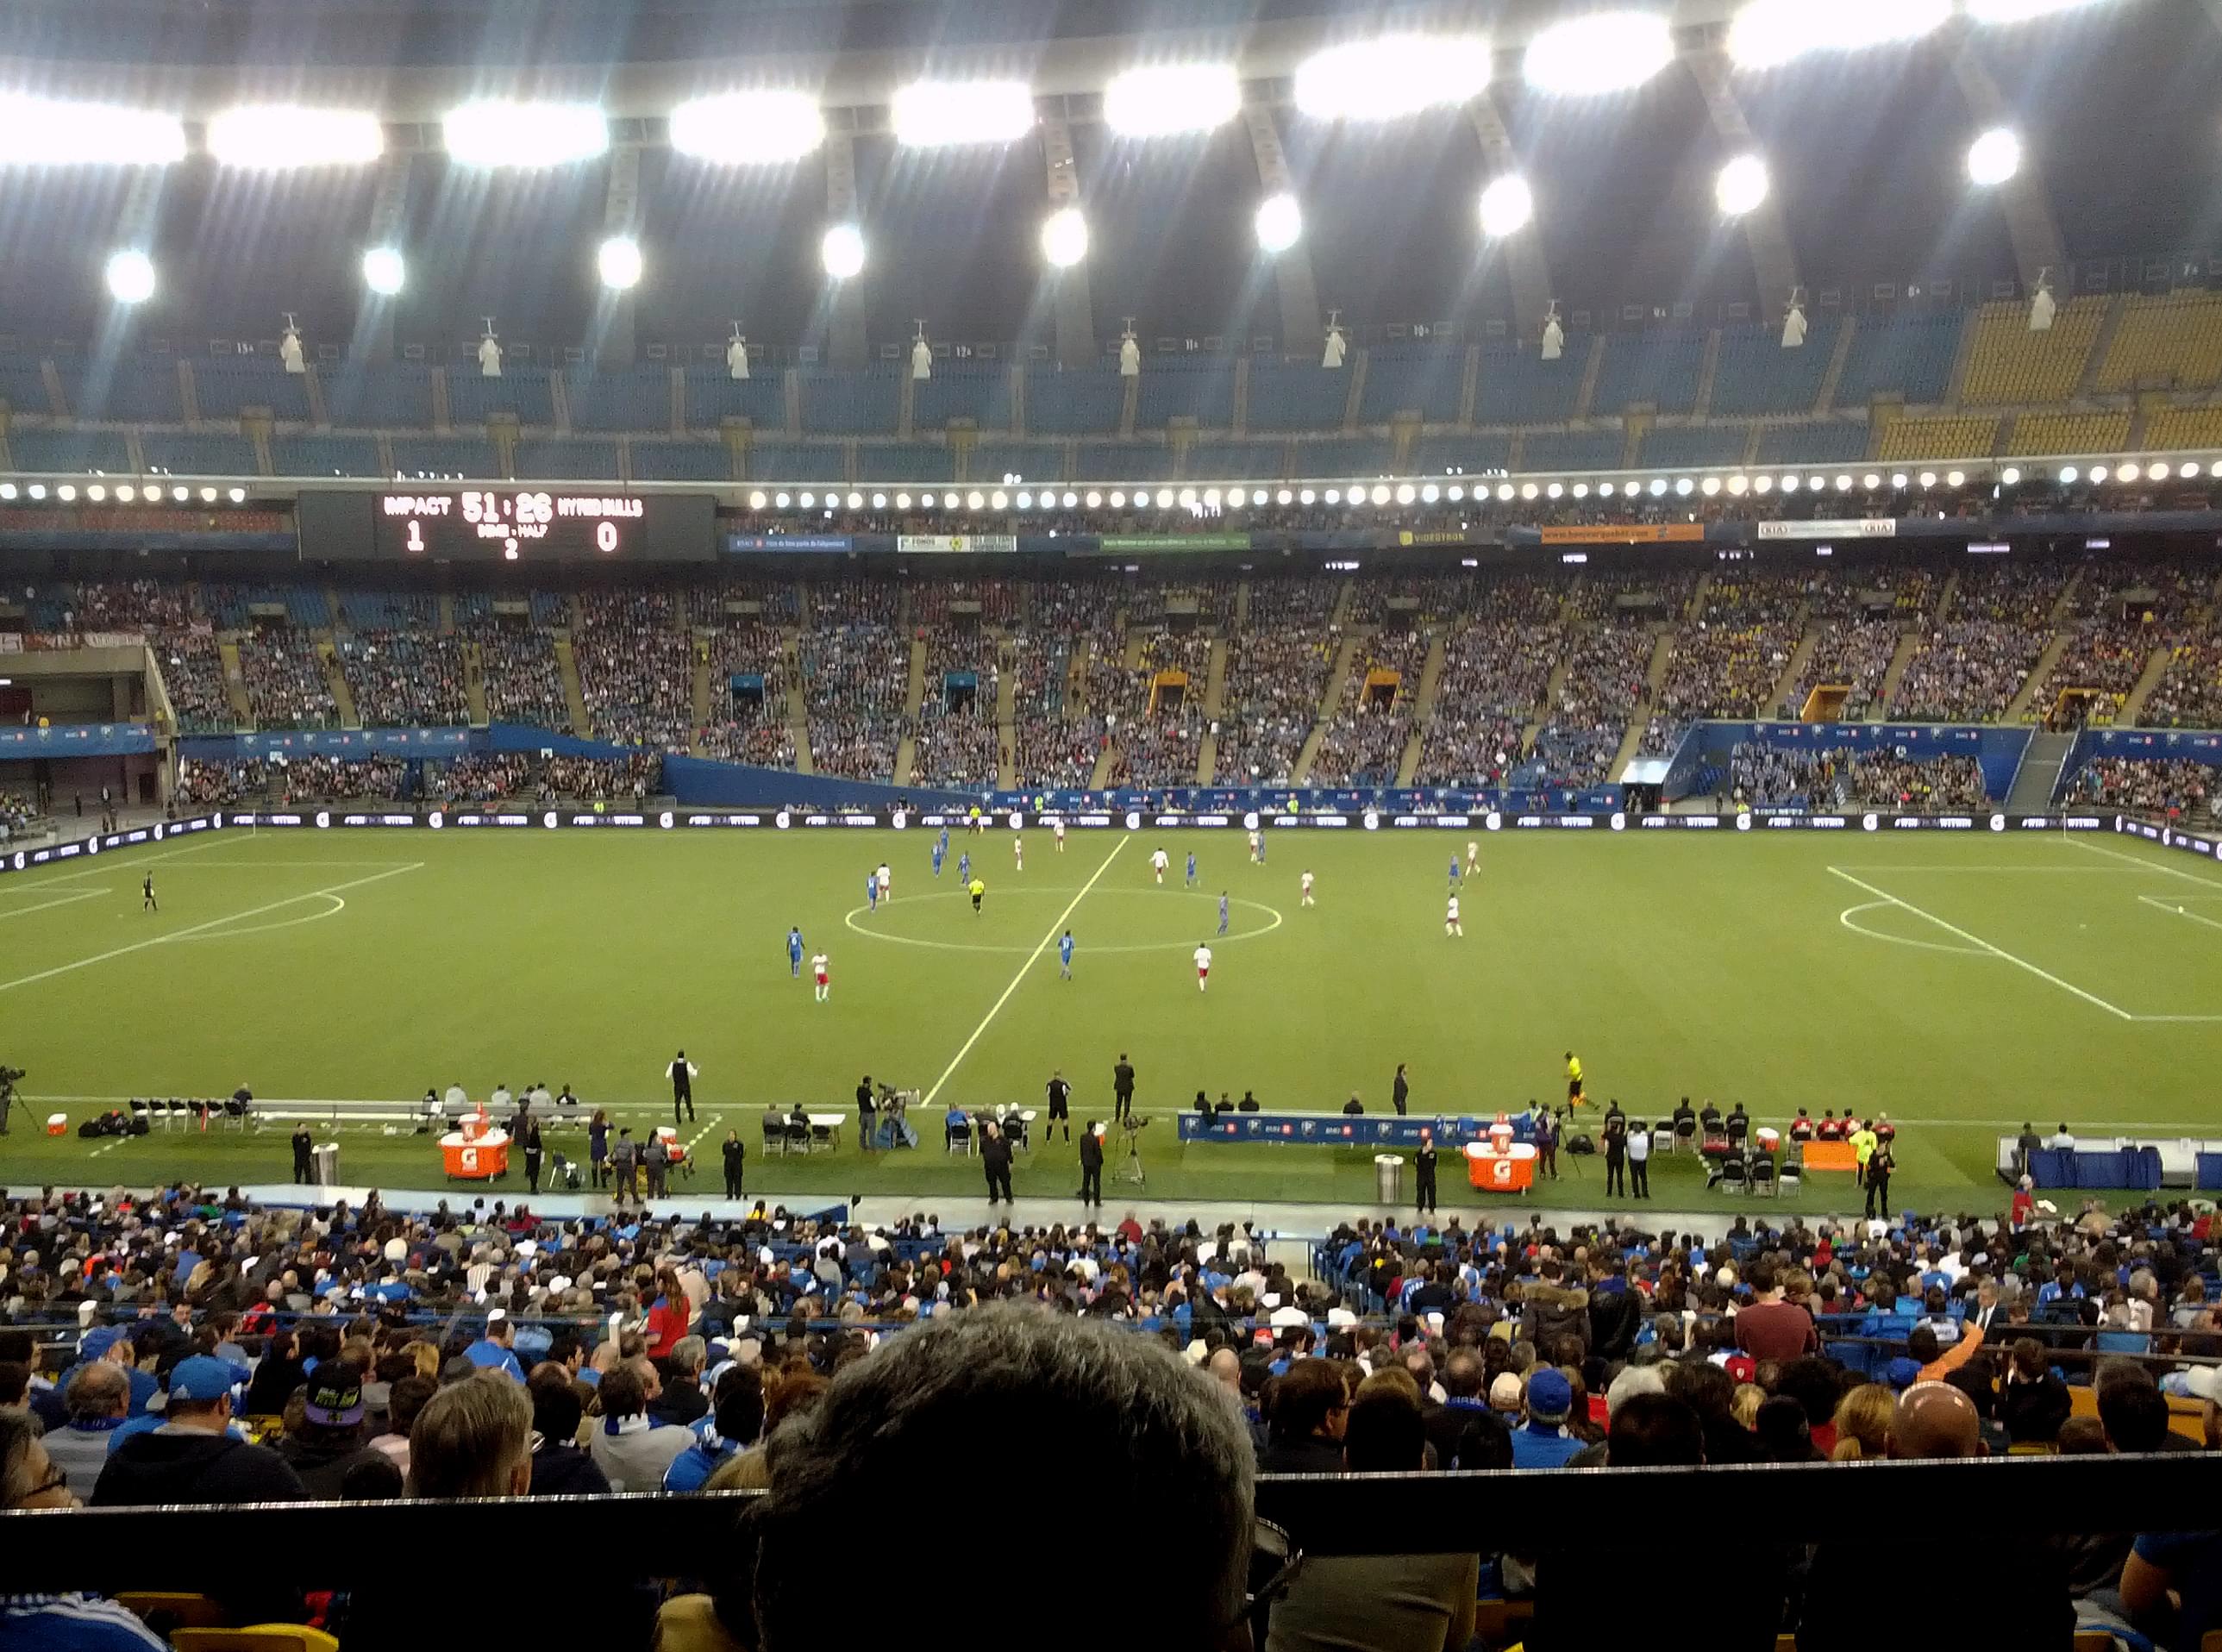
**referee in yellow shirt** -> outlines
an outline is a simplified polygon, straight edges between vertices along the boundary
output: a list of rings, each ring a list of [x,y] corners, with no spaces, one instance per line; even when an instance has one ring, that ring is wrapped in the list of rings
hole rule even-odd
[[[1579,1106],[1584,1103],[1584,1073],[1582,1063],[1577,1055],[1571,1050],[1566,1052],[1567,1087],[1567,1102],[1570,1106]]]
[[[1864,1186],[1868,1163],[1879,1143],[1880,1137],[1868,1122],[1863,1121],[1847,1138],[1855,1153],[1858,1184]]]
[[[986,886],[983,881],[976,877],[969,886],[968,891],[976,915],[981,913]]]

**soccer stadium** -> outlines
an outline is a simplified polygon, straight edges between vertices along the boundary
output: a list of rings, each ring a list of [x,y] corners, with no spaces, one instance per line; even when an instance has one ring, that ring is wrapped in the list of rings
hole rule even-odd
[[[590,1639],[606,1652],[778,1652],[832,1642],[1375,1652],[1606,1647],[1646,1635],[1767,1652],[1888,1643],[2222,1652],[2222,6],[2214,0],[1540,0],[985,5],[931,0],[18,0],[0,122],[0,1652],[319,1652]],[[975,1552],[915,1563],[890,1529],[915,1511]],[[1664,1570],[1665,1627],[1624,1586]]]

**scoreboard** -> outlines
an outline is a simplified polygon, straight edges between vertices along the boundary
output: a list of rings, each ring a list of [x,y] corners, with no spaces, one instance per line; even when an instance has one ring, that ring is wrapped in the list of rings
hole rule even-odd
[[[302,556],[315,560],[559,562],[706,561],[715,556],[714,499],[709,495],[531,487],[418,487],[374,492],[344,490],[304,493],[297,507]]]

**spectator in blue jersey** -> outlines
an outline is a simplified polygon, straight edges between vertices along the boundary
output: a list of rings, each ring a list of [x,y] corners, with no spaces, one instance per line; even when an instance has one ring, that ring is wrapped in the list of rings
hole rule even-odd
[[[761,1372],[758,1367],[734,1365],[719,1379],[714,1408],[704,1425],[695,1429],[695,1443],[673,1460],[664,1476],[663,1490],[669,1492],[697,1492],[722,1462],[755,1446],[763,1426],[765,1405]]]
[[[482,1336],[467,1347],[463,1354],[474,1366],[503,1372],[522,1384],[525,1375],[513,1352],[514,1329],[504,1310],[498,1309],[490,1310]]]
[[[147,1630],[136,1616],[112,1601],[78,1593],[16,1592],[0,1597],[0,1644],[16,1652],[161,1652],[166,1643]],[[28,1411],[0,1411],[0,1511],[68,1509],[77,1504],[63,1475],[54,1468]]]
[[[1584,1448],[1584,1442],[1569,1432],[1566,1426],[1572,1409],[1572,1390],[1566,1377],[1553,1366],[1535,1372],[1526,1381],[1523,1423],[1512,1435],[1513,1467],[1523,1469],[1560,1468]]]
[[[629,1363],[607,1372],[597,1389],[602,1415],[590,1441],[589,1454],[610,1480],[613,1492],[651,1492],[660,1488],[672,1460],[695,1443],[692,1431],[681,1427],[657,1425],[649,1410],[650,1395],[639,1372]]]

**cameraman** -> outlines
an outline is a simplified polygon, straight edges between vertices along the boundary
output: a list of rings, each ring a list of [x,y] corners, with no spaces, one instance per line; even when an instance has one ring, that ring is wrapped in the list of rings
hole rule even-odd
[[[0,1135],[9,1134],[9,1123],[12,1109],[16,1100],[15,1084],[26,1076],[23,1070],[0,1065]]]

